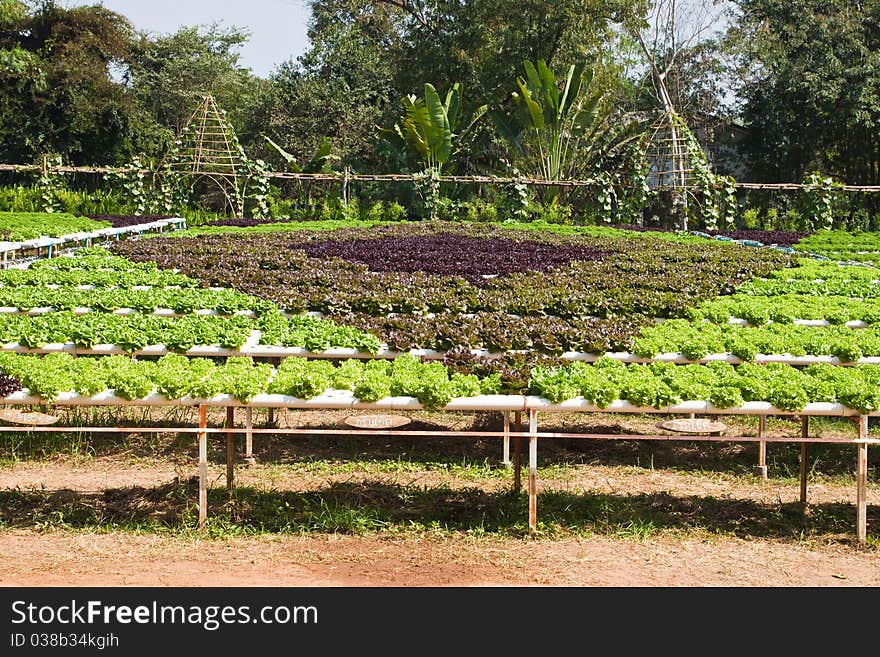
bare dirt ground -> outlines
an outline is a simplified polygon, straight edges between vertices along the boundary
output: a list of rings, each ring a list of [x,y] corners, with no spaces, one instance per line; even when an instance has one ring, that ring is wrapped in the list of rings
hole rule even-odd
[[[762,540],[718,539],[704,541],[655,538],[642,542],[605,538],[549,540],[483,539],[387,539],[371,536],[267,537],[219,540],[192,540],[121,533],[95,535],[13,530],[0,532],[1,585],[8,586],[391,586],[413,587],[464,586],[726,586],[877,586],[880,582],[878,555],[840,546],[801,546]]]
[[[725,586],[880,586],[880,555],[876,547],[858,548],[851,539],[855,521],[853,484],[845,479],[846,466],[835,466],[833,452],[818,452],[810,485],[811,529],[804,537],[792,536],[792,508],[799,494],[796,478],[772,478],[766,482],[744,473],[755,446],[689,444],[657,447],[623,441],[607,446],[548,445],[539,470],[540,490],[552,495],[595,496],[611,505],[640,499],[636,512],[655,512],[655,531],[631,536],[600,532],[547,534],[532,538],[501,533],[399,531],[350,534],[315,532],[206,537],[188,533],[160,533],[78,526],[60,528],[29,520],[25,510],[0,510],[0,586],[548,586]],[[292,440],[262,445],[255,469],[238,468],[236,484],[273,495],[280,491],[333,496],[341,486],[381,505],[390,485],[410,492],[439,487],[449,491],[439,504],[474,504],[475,495],[498,496],[510,488],[510,478],[491,469],[485,473],[421,466],[428,458],[395,471],[385,463],[406,445],[399,441],[317,443]],[[190,445],[97,445],[90,457],[50,456],[0,464],[0,493],[30,494],[34,506],[72,499],[101,516],[123,506],[155,513],[167,511],[156,501],[173,482],[184,481],[196,471]],[[443,438],[431,448],[446,454],[453,465],[460,455],[498,460],[498,445]],[[880,492],[873,469],[869,495],[869,532],[876,536],[880,522]],[[225,470],[219,444],[208,475],[219,496]],[[341,464],[356,455],[368,459],[355,468],[327,466],[327,456],[335,452]],[[780,461],[772,467],[781,472],[793,464]],[[311,468],[301,466],[310,458],[324,465]]]

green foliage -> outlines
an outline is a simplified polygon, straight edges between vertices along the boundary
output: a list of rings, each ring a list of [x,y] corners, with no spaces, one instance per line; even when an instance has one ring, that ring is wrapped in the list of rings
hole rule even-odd
[[[148,189],[147,173],[140,157],[135,157],[125,165],[119,173],[112,172],[107,174],[107,179],[110,184],[116,187],[120,194],[129,199],[134,209],[134,214],[139,215],[147,214],[153,210],[151,199],[152,194]]]
[[[40,173],[37,182],[37,189],[39,193],[41,204],[41,211],[45,213],[59,212],[59,206],[58,193],[64,186],[63,176],[52,169],[62,165],[62,160],[60,155],[54,155],[52,156],[44,156]]]
[[[880,68],[877,47],[880,4],[875,1],[855,3],[845,0],[799,0],[795,2],[779,2],[775,0],[746,0],[738,3],[737,17],[731,28],[729,39],[741,56],[745,123],[750,126],[750,135],[745,145],[756,173],[766,180],[800,180],[808,171],[819,170],[852,184],[880,185],[880,154],[875,147],[880,105],[876,102]]]
[[[797,209],[805,221],[803,228],[808,230],[815,229],[831,230],[834,226],[834,214],[835,206],[839,204],[840,190],[844,185],[817,171],[807,173],[802,183],[807,187],[798,194],[796,203]]]
[[[413,172],[412,179],[414,188],[421,199],[425,215],[431,219],[437,219],[442,201],[439,178],[455,153],[458,143],[473,127],[485,112],[487,108],[480,108],[474,113],[469,125],[459,132],[458,126],[461,120],[462,95],[459,83],[453,84],[442,101],[435,87],[428,83],[424,83],[424,99],[411,94],[403,98],[403,116],[393,129],[382,132],[401,152],[401,158]]]
[[[424,99],[413,95],[405,96],[403,100],[404,114],[402,120],[394,126],[394,132],[407,147],[421,162],[425,170],[435,170],[439,173],[452,156],[452,138],[457,126],[461,101],[460,84],[454,84],[447,93],[445,101],[441,101],[437,91],[429,82],[424,84]]]
[[[183,27],[174,33],[137,41],[130,66],[132,98],[145,115],[140,118],[157,155],[170,146],[174,136],[181,131],[203,94],[210,92],[222,107],[228,108],[236,120],[242,114],[260,85],[239,62],[238,50],[247,40],[247,33],[235,28],[226,28],[215,24],[207,27]]]
[[[301,166],[297,163],[296,157],[280,146],[267,136],[263,135],[266,142],[273,150],[283,158],[289,171],[296,173],[332,173],[331,163],[340,158],[332,153],[332,149],[331,138],[324,136],[318,147],[305,164]]]
[[[261,219],[270,218],[269,198],[271,190],[268,165],[261,159],[253,160],[245,157],[243,164],[245,178],[243,195],[245,202],[245,214],[249,214],[254,218]]]
[[[877,411],[880,399],[876,383],[880,372],[877,366],[861,366],[854,368],[813,365],[803,371],[784,364],[753,365],[745,364],[737,368],[725,363],[677,366],[668,363],[636,364],[625,366],[621,363],[588,365],[577,363],[560,367],[532,369],[529,391],[556,404],[579,396],[603,409],[619,397],[634,405],[660,409],[689,400],[711,401],[716,407],[727,408],[741,405],[745,401],[764,401],[784,411],[797,412],[812,402],[837,402],[862,412]]]
[[[642,126],[636,122],[611,121],[611,111],[605,90],[593,85],[594,71],[582,61],[569,67],[560,79],[540,58],[536,63],[526,60],[524,64],[526,76],[516,78],[517,90],[511,93],[512,107],[495,107],[489,114],[499,134],[505,141],[513,154],[519,168],[545,180],[556,180],[601,174],[608,160],[618,153],[639,136]],[[559,193],[559,188],[549,187],[544,195],[551,198]]]
[[[170,351],[185,352],[196,345],[216,345],[231,349],[241,348],[256,329],[261,331],[261,343],[303,348],[318,352],[334,347],[348,347],[371,353],[378,351],[380,344],[375,336],[313,316],[284,317],[271,302],[230,291],[213,291],[199,287],[198,281],[156,267],[154,263],[137,264],[95,248],[81,256],[55,258],[38,263],[28,270],[10,269],[0,271],[0,292],[9,303],[23,309],[32,309],[41,304],[58,311],[37,315],[0,313],[0,333],[3,343],[18,342],[32,348],[40,348],[49,343],[73,343],[86,349],[99,344],[114,344],[131,353],[150,345],[164,345]],[[158,308],[169,308],[185,315],[174,319],[151,314],[109,314],[121,308],[133,308],[143,313],[151,313]],[[80,305],[96,310],[80,316],[72,311]],[[98,285],[94,290],[77,290],[63,286]],[[252,310],[256,319],[233,313],[240,310]],[[197,310],[215,310],[219,315],[190,314]],[[151,290],[131,290],[133,285],[153,285]],[[157,287],[163,285],[181,285],[183,289]],[[53,289],[45,285],[60,285]]]
[[[19,163],[33,161],[46,152],[56,153],[72,164],[99,164],[116,163],[126,158],[136,137],[132,133],[139,120],[124,87],[111,77],[111,68],[124,68],[129,61],[135,36],[133,28],[124,17],[99,5],[67,8],[56,2],[38,3],[4,3],[7,25],[0,29],[0,161]]]
[[[413,185],[421,199],[425,214],[429,218],[433,220],[438,218],[438,210],[441,203],[439,175],[437,171],[431,167],[423,171],[412,174]]]
[[[733,177],[717,175],[711,170],[702,147],[691,130],[680,116],[674,114],[669,120],[674,123],[679,133],[685,140],[688,163],[692,169],[692,175],[697,185],[697,191],[694,196],[697,204],[689,204],[688,209],[691,218],[705,228],[711,230],[720,229],[723,220],[724,228],[731,229],[735,228],[737,202]]]

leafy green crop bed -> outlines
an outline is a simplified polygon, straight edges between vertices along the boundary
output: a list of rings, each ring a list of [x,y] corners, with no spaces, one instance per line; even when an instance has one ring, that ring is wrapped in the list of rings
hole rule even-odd
[[[98,221],[63,213],[34,213],[0,212],[0,240],[13,242],[29,240],[43,236],[54,237],[80,232],[88,232],[112,226],[109,221]]]
[[[151,345],[163,345],[171,351],[184,352],[197,345],[215,345],[231,349],[241,348],[255,331],[260,331],[261,344],[306,348],[320,352],[332,347],[345,347],[375,353],[380,345],[378,338],[350,327],[336,325],[332,321],[306,315],[287,318],[271,301],[228,290],[210,290],[199,286],[199,282],[182,274],[159,270],[154,263],[135,263],[110,255],[104,249],[89,249],[81,256],[56,258],[34,263],[28,270],[0,270],[0,304],[24,310],[49,306],[56,311],[34,316],[6,313],[0,314],[0,343],[19,343],[30,348],[40,348],[49,343],[71,343],[87,349],[99,344],[116,345],[132,353]],[[168,308],[185,315],[176,319],[149,314],[158,308]],[[127,315],[110,314],[121,308],[132,308],[142,313]],[[78,307],[90,307],[94,312],[78,315],[71,310]],[[213,310],[219,315],[187,314],[197,310]],[[249,310],[254,316],[230,315],[240,310]],[[96,286],[90,289],[80,289],[74,286],[86,284]],[[150,289],[131,289],[138,285],[151,285]]]
[[[795,247],[795,249],[815,253],[820,253],[830,251],[842,251],[846,252],[865,251],[880,251],[880,235],[872,232],[864,233],[854,233],[843,231],[819,231],[800,241]]]
[[[769,278],[745,283],[733,295],[707,301],[690,311],[691,321],[676,320],[644,328],[632,348],[633,352],[643,357],[652,357],[659,353],[677,352],[694,361],[712,353],[730,353],[744,360],[752,360],[759,354],[790,354],[796,356],[835,356],[847,364],[860,358],[880,356],[880,284],[873,277],[877,272],[861,267],[841,267],[834,263],[805,261],[801,267],[774,272]],[[827,320],[829,326],[810,326],[792,323],[797,320]],[[856,320],[867,323],[869,328],[851,328],[843,324]],[[731,317],[747,320],[752,326],[733,325],[728,323]]]
[[[580,350],[599,352],[627,349],[639,326],[651,323],[654,317],[686,317],[690,308],[701,301],[733,291],[740,283],[793,264],[791,257],[777,252],[668,236],[662,237],[595,228],[588,237],[573,229],[557,231],[424,222],[420,224],[388,225],[323,232],[306,230],[295,234],[161,238],[114,244],[114,252],[138,261],[153,261],[167,268],[177,268],[207,285],[228,287],[272,301],[291,312],[318,311],[343,324],[374,333],[394,349],[427,348],[446,350],[457,348],[524,349],[550,354]],[[510,249],[510,244],[541,244],[543,249],[580,250],[588,256],[582,260],[565,258],[549,271],[535,271],[524,261],[521,272],[510,266],[475,285],[465,277],[488,274],[459,249],[417,251],[411,245],[440,236],[450,236],[458,240],[482,239],[489,249]],[[327,243],[361,245],[370,240],[382,240],[381,271],[373,271],[363,260],[363,248],[354,259],[309,257],[306,250],[326,250]],[[437,258],[444,258],[444,272],[460,271],[460,275],[425,273],[437,270]],[[394,239],[406,243],[410,248],[395,252]],[[398,271],[392,271],[396,257],[407,259]],[[513,257],[502,258],[509,266]]]
[[[799,242],[794,248],[797,250],[826,257],[834,261],[851,261],[862,262],[875,266],[880,265],[880,236],[876,233],[853,233],[842,231],[820,231]],[[875,274],[879,272],[875,268]]]
[[[880,325],[864,329],[853,329],[843,326],[816,327],[786,324],[770,324],[758,327],[746,327],[730,324],[716,324],[709,322],[690,322],[686,320],[673,320],[665,323],[643,329],[633,346],[633,352],[642,357],[653,357],[660,353],[681,353],[690,360],[700,360],[708,354],[729,353],[744,360],[753,360],[758,354],[825,355],[835,356],[845,363],[853,362],[864,356],[880,356]]]

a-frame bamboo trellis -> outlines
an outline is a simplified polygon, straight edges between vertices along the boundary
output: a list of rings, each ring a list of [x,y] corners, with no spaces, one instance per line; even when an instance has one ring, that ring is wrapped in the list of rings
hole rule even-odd
[[[200,181],[206,181],[222,194],[228,209],[238,216],[242,213],[241,185],[244,165],[242,152],[233,128],[211,94],[207,94],[176,138],[173,146],[166,155],[159,169],[189,177],[191,187],[195,187]]]
[[[693,175],[695,167],[691,160],[694,155],[687,146],[689,128],[681,117],[674,112],[661,111],[648,130],[645,142],[645,158],[648,165],[647,177],[649,185],[655,189],[671,189],[680,194],[694,185]]]

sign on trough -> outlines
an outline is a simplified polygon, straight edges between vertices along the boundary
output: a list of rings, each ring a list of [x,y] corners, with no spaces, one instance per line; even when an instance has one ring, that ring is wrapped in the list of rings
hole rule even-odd
[[[376,429],[387,429],[400,427],[410,423],[410,419],[402,416],[382,414],[372,414],[368,415],[350,416],[344,420],[346,425],[357,428]]]

